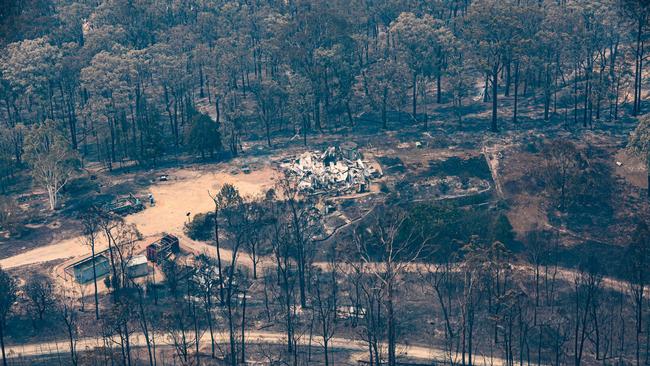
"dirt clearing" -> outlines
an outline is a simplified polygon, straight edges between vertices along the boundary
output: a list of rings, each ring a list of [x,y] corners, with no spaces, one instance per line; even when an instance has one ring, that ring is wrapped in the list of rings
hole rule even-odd
[[[169,172],[170,176],[175,177],[173,182],[161,182],[151,186],[148,191],[153,194],[156,204],[136,214],[125,217],[127,222],[135,224],[142,234],[146,236],[167,232],[176,233],[182,232],[183,227],[187,220],[186,214],[190,212],[191,216],[214,209],[214,204],[207,192],[214,194],[226,183],[233,184],[243,197],[259,195],[263,193],[274,185],[278,173],[270,167],[265,167],[261,170],[253,171],[249,174],[239,174],[235,175],[222,172],[210,172],[191,170],[180,170]]]
[[[214,209],[213,203],[207,192],[216,193],[225,182],[235,185],[242,196],[251,196],[261,194],[274,185],[278,174],[271,166],[265,166],[257,170],[253,171],[249,174],[233,174],[221,172],[187,169],[178,169],[165,172],[174,179],[167,182],[158,182],[149,187],[145,193],[152,193],[155,200],[155,206],[149,207],[138,213],[124,217],[126,222],[135,224],[144,237],[148,237],[158,235],[164,232],[181,233],[189,212],[193,215]],[[57,243],[34,249],[15,256],[0,260],[0,266],[6,269],[20,266],[48,261],[82,256],[90,254],[90,249],[83,245],[82,237],[74,237]],[[100,239],[97,250],[101,250],[107,245]]]

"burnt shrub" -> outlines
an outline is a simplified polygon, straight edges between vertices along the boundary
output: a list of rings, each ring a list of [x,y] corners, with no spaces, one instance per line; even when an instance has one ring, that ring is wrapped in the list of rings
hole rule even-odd
[[[512,227],[504,211],[497,207],[488,208],[482,207],[464,207],[452,204],[428,203],[414,205],[408,208],[408,214],[402,229],[402,236],[416,235],[416,243],[426,242],[427,244],[421,254],[422,258],[435,261],[443,261],[458,253],[464,243],[468,242],[472,236],[476,236],[482,241],[488,244],[498,241],[503,243],[510,251],[516,252],[520,250],[520,244],[516,242]]]
[[[205,241],[210,240],[214,238],[214,213],[210,212],[211,213],[201,213],[195,215],[191,222],[185,224],[184,231],[191,239]]]
[[[451,157],[445,160],[433,160],[429,161],[429,170],[424,174],[427,176],[458,176],[462,178],[475,177],[486,180],[492,181],[490,169],[486,162],[484,155],[480,155],[464,159],[459,157]]]

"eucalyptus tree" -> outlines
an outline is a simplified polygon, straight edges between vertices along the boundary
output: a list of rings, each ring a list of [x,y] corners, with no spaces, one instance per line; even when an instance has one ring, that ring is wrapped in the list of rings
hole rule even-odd
[[[479,69],[483,72],[489,82],[492,102],[490,127],[492,132],[498,132],[498,107],[499,75],[510,56],[514,45],[518,42],[518,38],[523,32],[522,19],[516,15],[519,13],[518,5],[513,1],[481,0],[472,3],[465,18],[464,26],[461,31],[466,40],[468,49]],[[488,90],[486,81],[486,96]]]
[[[219,208],[225,223],[225,228],[230,235],[231,252],[230,259],[222,273],[223,277],[219,280],[223,282],[224,293],[225,313],[228,324],[229,348],[229,359],[231,366],[236,366],[238,363],[238,353],[236,329],[235,306],[237,291],[241,281],[241,272],[237,263],[239,252],[245,242],[248,229],[246,216],[249,214],[248,207],[240,195],[238,190],[232,185],[228,184],[224,184],[217,195],[217,199],[219,202]]]
[[[187,54],[181,52],[177,52],[173,45],[169,43],[157,43],[149,48],[147,51],[151,59],[152,67],[156,72],[152,74],[153,78],[153,85],[156,89],[157,101],[164,111],[167,117],[169,125],[169,131],[173,139],[173,145],[177,150],[180,146],[182,141],[182,125],[184,125],[186,113],[184,113],[184,102],[187,94],[190,81],[187,71],[189,59]]]
[[[256,102],[258,116],[263,123],[268,147],[272,146],[271,136],[272,132],[273,124],[277,123],[281,116],[285,101],[287,97],[286,86],[287,82],[280,75],[275,78],[267,78],[263,80],[253,82],[250,88]]]
[[[19,111],[23,112],[16,115],[19,120],[25,119],[39,122],[48,118],[55,119],[55,91],[60,72],[61,50],[56,46],[51,44],[47,36],[34,39],[29,39],[7,45],[3,56],[1,69],[3,78],[9,82],[12,97],[23,106]]]
[[[294,72],[288,72],[288,76],[289,84],[287,89],[288,99],[288,104],[287,108],[290,119],[293,123],[293,127],[294,131],[298,132],[302,135],[303,143],[306,147],[307,143],[307,136],[312,124],[312,113],[314,100],[314,96],[310,87],[308,79],[302,75]]]
[[[388,346],[388,365],[396,366],[397,330],[399,319],[395,309],[397,300],[404,274],[410,265],[417,261],[428,242],[416,240],[416,233],[405,226],[406,214],[398,208],[379,207],[372,215],[369,226],[356,228],[353,238],[356,249],[355,255],[364,263],[372,287],[379,289],[379,291],[373,290],[369,293],[381,294],[380,298],[369,297],[384,304],[386,324],[386,339]],[[376,363],[380,364],[379,358]],[[378,311],[382,308],[378,306]]]
[[[85,212],[81,218],[81,222],[83,227],[83,231],[82,244],[90,248],[91,254],[93,279],[95,320],[99,320],[100,316],[99,305],[99,294],[97,280],[98,280],[97,271],[96,251],[97,247],[97,240],[100,233],[100,217],[97,210],[92,208]],[[63,310],[67,310],[65,307]]]
[[[642,91],[643,87],[642,78],[645,56],[645,44],[647,40],[649,23],[650,23],[650,10],[646,0],[622,0],[620,3],[620,9],[624,17],[630,24],[629,29],[633,39],[632,52],[633,50],[635,63],[634,70],[634,85],[633,108],[633,115],[639,115],[641,112]]]
[[[409,74],[408,66],[400,60],[395,61],[391,58],[381,58],[373,62],[368,63],[358,78],[355,88],[358,96],[375,110],[379,108],[381,115],[381,124],[383,129],[388,129],[388,116],[389,108],[392,110],[401,110],[408,96]]]
[[[197,113],[192,119],[190,129],[187,138],[187,144],[190,148],[191,151],[200,153],[202,159],[205,159],[207,152],[211,158],[215,152],[221,152],[222,148],[221,134],[219,130],[219,124],[212,120],[211,116],[201,113]]]
[[[628,150],[644,161],[648,170],[647,177],[647,181],[650,187],[650,116],[645,116],[640,118],[637,125],[628,138]],[[648,189],[648,197],[650,197],[650,189]]]
[[[289,177],[285,176],[278,181],[276,187],[280,193],[283,200],[282,205],[284,208],[284,219],[288,226],[291,235],[289,245],[292,256],[296,263],[297,270],[300,300],[300,304],[303,308],[307,306],[307,289],[309,277],[309,272],[311,269],[315,250],[314,245],[314,238],[321,233],[322,228],[321,219],[321,214],[315,206],[315,202],[311,198],[303,196],[298,188],[299,182]]]
[[[104,153],[100,160],[104,161],[110,170],[115,162],[120,162],[131,154],[127,149],[131,146],[128,136],[135,137],[135,123],[131,124],[131,129],[127,117],[136,99],[135,81],[138,79],[133,54],[126,51],[110,52],[102,51],[94,56],[89,65],[81,70],[81,79],[83,88],[87,90],[89,97],[84,107],[84,111],[89,121],[93,121],[91,128],[96,138],[97,150]]]
[[[596,2],[578,1],[572,4],[571,9],[580,20],[572,22],[579,27],[577,34],[580,37],[576,48],[582,52],[577,53],[581,59],[583,79],[583,127],[592,126],[594,105],[599,106],[601,95],[598,90],[603,81],[602,77],[605,71],[607,49],[610,44],[608,37],[612,34],[607,29],[607,25],[604,20],[614,15],[613,14],[607,2]],[[597,62],[601,59],[601,67],[599,70]]]
[[[427,14],[419,17],[412,13],[402,13],[391,25],[390,29],[396,40],[396,48],[405,60],[412,73],[412,113],[414,120],[417,115],[417,102],[418,78],[422,78],[421,82],[425,84],[425,93],[428,76],[436,76],[437,103],[441,103],[441,80],[447,61],[447,56],[454,35],[449,31],[442,21],[438,20]]]
[[[5,351],[5,339],[7,332],[7,320],[17,299],[18,291],[17,281],[6,272],[0,268],[0,341],[0,349],[2,353],[3,366],[8,366],[8,362]]]
[[[59,198],[59,193],[72,177],[77,165],[78,158],[76,153],[70,149],[69,145],[62,135],[56,123],[51,120],[47,120],[41,125],[36,125],[32,127],[27,135],[25,142],[25,157],[30,166],[35,182],[43,186],[47,192],[49,207],[53,211],[58,208]]]
[[[48,278],[42,275],[35,275],[30,277],[24,287],[24,293],[29,302],[29,307],[32,314],[35,328],[38,329],[45,319],[45,315],[52,310],[53,306],[55,303],[54,289],[52,284]]]
[[[648,283],[648,278],[647,265],[650,258],[650,230],[645,222],[639,222],[636,227],[624,257],[624,264],[627,269],[626,273],[628,281],[629,291],[632,300],[635,323],[635,360],[637,365],[641,365],[641,355],[642,339],[644,331],[644,317],[647,300],[645,294]],[[645,323],[649,322],[646,318]]]

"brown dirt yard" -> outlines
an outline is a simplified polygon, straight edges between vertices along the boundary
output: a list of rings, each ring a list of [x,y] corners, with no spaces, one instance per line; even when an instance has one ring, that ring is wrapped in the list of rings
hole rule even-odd
[[[183,169],[165,170],[172,180],[167,182],[157,182],[149,187],[145,193],[152,193],[156,202],[155,206],[149,207],[138,213],[125,217],[125,222],[135,224],[144,237],[156,236],[164,232],[182,233],[184,224],[187,220],[186,212],[193,214],[210,211],[213,207],[213,203],[207,192],[215,193],[223,184],[228,183],[235,185],[243,196],[251,196],[260,194],[273,186],[278,173],[268,164],[248,174],[235,174],[202,169],[195,169],[187,168]],[[82,237],[78,236],[25,252],[14,256],[0,260],[0,266],[6,269],[14,268],[26,265],[61,259],[84,256],[89,254],[90,249],[82,244]],[[100,241],[98,245],[98,250],[103,249],[106,244]]]

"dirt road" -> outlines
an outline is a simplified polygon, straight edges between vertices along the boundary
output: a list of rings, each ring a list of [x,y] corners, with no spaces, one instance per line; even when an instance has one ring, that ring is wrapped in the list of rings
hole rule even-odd
[[[65,358],[69,349],[69,342],[64,338],[57,341],[10,346],[6,349],[9,358],[60,354]],[[397,348],[398,357],[407,357],[411,359],[434,361],[444,361],[449,359],[447,352],[442,349],[416,345],[399,344]],[[264,331],[248,331],[246,335],[246,344],[285,344],[287,335],[278,332]],[[330,339],[330,348],[335,349],[363,352],[367,352],[367,343],[361,340],[337,337]],[[97,348],[104,346],[103,340],[99,338],[82,338],[77,341],[77,351],[92,351]],[[481,355],[474,355],[475,365],[480,366],[501,366],[505,364],[503,359],[485,357]],[[146,341],[142,333],[134,333],[130,339],[130,346],[135,347],[146,347]],[[156,346],[172,346],[174,341],[167,335],[156,333],[155,338]],[[209,334],[204,334],[200,340],[201,349],[207,353],[210,348],[210,339]],[[228,341],[228,335],[224,333],[216,334],[216,342],[225,345]],[[300,345],[307,346],[310,340],[306,336],[299,340]],[[312,339],[313,347],[321,347],[317,336]],[[382,345],[382,349],[386,349],[387,345]],[[353,364],[357,360],[351,360]]]

